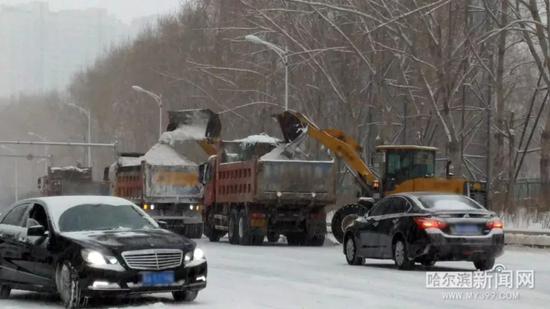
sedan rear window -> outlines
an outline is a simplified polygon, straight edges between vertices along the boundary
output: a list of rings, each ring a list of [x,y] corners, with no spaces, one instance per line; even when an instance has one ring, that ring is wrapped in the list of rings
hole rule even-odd
[[[158,227],[154,221],[143,214],[133,205],[117,205],[95,204],[85,204],[72,207],[65,211],[58,219],[60,232],[91,231],[124,230],[154,229]]]
[[[422,204],[423,208],[438,210],[462,210],[483,209],[483,207],[474,201],[470,199],[465,196],[459,195],[430,195],[428,196],[422,196],[418,198]]]

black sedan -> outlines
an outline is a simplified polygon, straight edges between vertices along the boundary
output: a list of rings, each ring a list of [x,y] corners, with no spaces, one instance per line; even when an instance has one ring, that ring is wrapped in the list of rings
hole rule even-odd
[[[477,269],[486,270],[493,268],[496,258],[502,254],[504,242],[503,224],[499,218],[470,198],[460,195],[429,193],[404,193],[389,196],[376,203],[364,217],[359,217],[345,228],[345,234],[343,250],[348,263],[352,265],[362,264],[365,258],[386,259],[393,259],[398,269],[411,269],[416,261],[427,267],[432,266],[438,261],[458,261],[463,260],[472,261]]]
[[[138,207],[126,200],[113,197],[73,196],[69,197],[51,197],[19,201],[0,218],[0,299],[9,297],[11,289],[58,293],[67,308],[77,308],[86,303],[87,299],[93,297],[164,292],[172,292],[175,301],[193,301],[200,290],[206,287],[207,263],[204,254],[192,241],[159,227],[157,223]]]

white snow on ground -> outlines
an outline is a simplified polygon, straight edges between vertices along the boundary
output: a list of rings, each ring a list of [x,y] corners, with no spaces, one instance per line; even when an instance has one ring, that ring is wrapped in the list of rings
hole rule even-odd
[[[262,134],[255,135],[251,135],[247,137],[242,139],[234,140],[234,142],[237,142],[242,143],[246,145],[251,145],[259,143],[266,143],[275,145],[282,141],[278,139],[270,136],[264,133],[260,133]]]
[[[208,287],[200,293],[196,301],[189,304],[174,304],[169,294],[164,294],[119,300],[104,299],[91,303],[91,308],[214,308],[260,308],[303,309],[316,308],[454,308],[547,308],[550,300],[550,251],[520,247],[511,247],[496,261],[511,270],[535,270],[535,289],[519,289],[520,300],[494,300],[490,301],[470,300],[443,300],[443,293],[457,290],[425,289],[425,268],[419,267],[412,271],[400,271],[395,269],[391,261],[381,260],[367,260],[366,266],[348,266],[339,246],[311,247],[289,247],[283,244],[258,247],[232,246],[225,239],[218,243],[211,243],[206,240],[200,240],[199,245],[207,254],[209,266]],[[0,309],[38,309],[63,308],[55,297],[44,298],[35,293],[16,291],[10,300],[0,300]],[[441,262],[433,269],[437,271],[473,271],[473,265],[467,262]]]
[[[152,165],[161,165],[165,166],[180,165],[184,165],[188,166],[197,164],[177,152],[174,148],[166,144],[158,143],[151,148],[143,157],[142,160],[144,160],[148,163]]]

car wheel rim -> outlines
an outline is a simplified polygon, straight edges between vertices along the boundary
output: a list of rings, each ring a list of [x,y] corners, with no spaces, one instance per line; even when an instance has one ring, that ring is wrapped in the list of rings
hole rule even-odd
[[[71,286],[71,281],[69,269],[68,270],[67,266],[63,266],[61,273],[61,281],[62,291],[60,291],[64,300],[68,300],[70,296]]]
[[[402,265],[404,261],[404,246],[403,242],[400,241],[396,243],[395,248],[395,259],[398,265]]]
[[[351,261],[354,259],[355,253],[355,247],[352,239],[351,238],[347,240],[346,245],[346,254],[349,261]]]

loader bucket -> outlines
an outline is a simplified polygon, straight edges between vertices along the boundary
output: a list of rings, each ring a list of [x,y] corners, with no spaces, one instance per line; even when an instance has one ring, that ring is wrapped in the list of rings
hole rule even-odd
[[[209,109],[195,109],[191,110],[168,111],[169,123],[167,127],[167,131],[171,132],[183,127],[187,127],[197,131],[206,139],[216,139],[220,137],[221,133],[221,122],[218,114],[215,113]]]
[[[312,124],[312,122],[303,115],[299,113],[290,111],[286,111],[275,116],[278,121],[282,131],[282,133],[286,143],[292,142],[297,139],[301,136],[307,131],[308,123]]]

